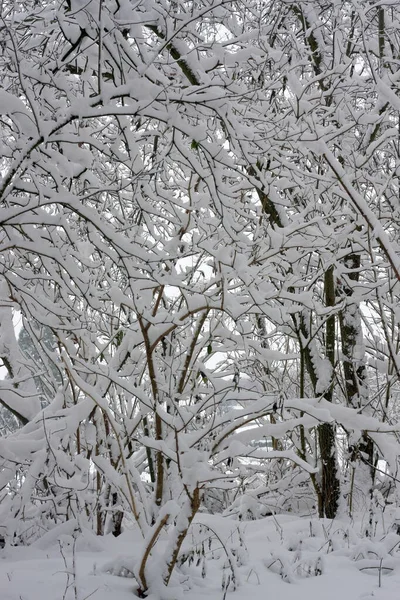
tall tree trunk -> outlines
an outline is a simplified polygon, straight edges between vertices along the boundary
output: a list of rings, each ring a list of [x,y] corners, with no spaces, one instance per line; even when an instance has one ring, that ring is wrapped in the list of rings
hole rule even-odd
[[[320,450],[321,470],[322,516],[329,518],[333,518],[336,516],[340,494],[340,483],[338,475],[338,468],[336,456],[336,430],[335,425],[328,423],[324,423],[318,426],[318,437]],[[331,368],[331,379],[329,387],[324,394],[325,399],[332,403],[333,395],[333,382],[335,363],[335,348],[336,342],[335,315],[333,314],[327,318],[326,327],[325,352]],[[327,307],[335,307],[335,289],[333,267],[330,267],[325,273],[325,301]]]
[[[351,282],[358,283],[361,265],[361,253],[351,253],[344,259],[344,265],[348,271],[346,275],[346,280],[341,280],[339,291],[345,302],[344,308],[339,315],[339,319],[343,360],[343,369],[345,381],[345,388],[347,403],[349,407],[361,410],[368,405],[369,395],[363,344],[363,337],[359,302],[354,299],[354,288]],[[350,448],[350,460],[360,469],[360,462],[367,462],[371,488],[372,490],[375,478],[374,455],[374,446],[372,440],[364,434],[360,439],[358,443]]]

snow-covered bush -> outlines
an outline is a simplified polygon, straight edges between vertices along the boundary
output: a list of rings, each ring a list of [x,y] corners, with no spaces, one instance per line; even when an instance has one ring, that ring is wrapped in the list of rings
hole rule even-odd
[[[134,572],[141,595],[148,593],[154,564],[162,587],[172,580],[197,514],[206,508],[245,520],[285,511],[334,518],[345,507],[352,515],[360,506],[359,497],[377,500],[379,460],[384,459],[398,499],[398,427],[394,402],[398,394],[398,289],[400,280],[398,182],[398,72],[400,8],[365,2],[249,1],[79,0],[4,0],[0,30],[0,101],[1,171],[0,194],[0,354],[5,376],[0,382],[0,403],[4,412],[0,452],[0,526],[28,543],[74,520],[98,534],[119,533],[130,518],[144,540]],[[290,568],[319,575],[319,557]],[[19,345],[12,317],[20,313],[24,333]],[[225,577],[224,592],[233,584],[232,574]],[[368,532],[374,535],[375,506]]]

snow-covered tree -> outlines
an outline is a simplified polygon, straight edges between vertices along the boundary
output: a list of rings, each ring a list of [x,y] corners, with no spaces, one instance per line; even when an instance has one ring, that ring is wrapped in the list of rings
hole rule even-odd
[[[26,531],[20,520],[32,523],[33,535],[72,518],[100,533],[120,530],[123,513],[131,515],[143,535],[143,551],[135,573],[142,594],[148,592],[152,552],[164,528],[170,537],[158,583],[169,584],[191,522],[202,505],[221,495],[243,516],[265,499],[269,510],[288,507],[287,493],[311,495],[320,516],[334,517],[345,493],[352,511],[355,483],[373,490],[377,457],[386,459],[392,476],[396,475],[398,447],[393,398],[399,373],[397,308],[400,267],[398,255],[398,96],[399,8],[374,6],[367,2],[193,1],[72,0],[56,2],[4,2],[0,35],[1,47],[1,289],[0,355],[9,375],[1,382],[0,401],[21,427],[0,439],[2,503],[0,517],[7,515],[10,534]],[[18,345],[12,323],[12,310],[20,311],[32,351]]]

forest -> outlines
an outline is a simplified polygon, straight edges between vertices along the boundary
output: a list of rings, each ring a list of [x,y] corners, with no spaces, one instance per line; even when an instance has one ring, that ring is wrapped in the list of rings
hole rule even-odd
[[[216,600],[269,592],[297,600],[318,598],[344,572],[356,578],[342,597],[395,599],[400,580],[400,186],[400,2],[389,0],[2,0],[0,11],[0,537],[0,582],[9,600],[75,600],[141,597],[156,600],[198,599],[209,593]],[[33,570],[20,566],[26,583],[36,568],[64,574],[59,583],[19,589],[11,574],[26,557],[40,561]],[[57,556],[62,567],[41,564]],[[84,553],[97,552],[101,558],[90,560]]]

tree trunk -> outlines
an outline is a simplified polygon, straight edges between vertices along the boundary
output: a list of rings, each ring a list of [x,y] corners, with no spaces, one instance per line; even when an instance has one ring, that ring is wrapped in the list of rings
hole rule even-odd
[[[335,518],[337,511],[340,494],[340,482],[338,476],[338,470],[336,456],[336,430],[335,425],[328,423],[324,423],[318,426],[318,437],[320,449],[321,469],[321,479],[322,513],[320,517]],[[333,314],[327,318],[326,325],[326,334],[325,345],[326,357],[329,362],[332,371],[331,376],[331,381],[329,387],[324,394],[324,398],[332,403],[333,395],[333,383],[335,364],[335,346],[336,342],[335,319],[335,315]],[[334,307],[335,303],[335,289],[333,267],[330,267],[325,273],[325,299],[327,307]]]
[[[344,265],[349,271],[346,275],[347,280],[341,280],[339,289],[342,297],[345,301],[345,306],[339,316],[343,362],[343,369],[345,381],[345,389],[348,407],[361,410],[368,405],[369,395],[363,344],[363,337],[359,304],[354,298],[354,288],[351,282],[358,283],[361,265],[361,255],[357,253],[351,253],[344,259]],[[367,463],[371,487],[372,491],[375,477],[374,456],[374,443],[365,433],[360,439],[358,443],[350,448],[350,461],[356,464],[359,471],[362,462]]]

